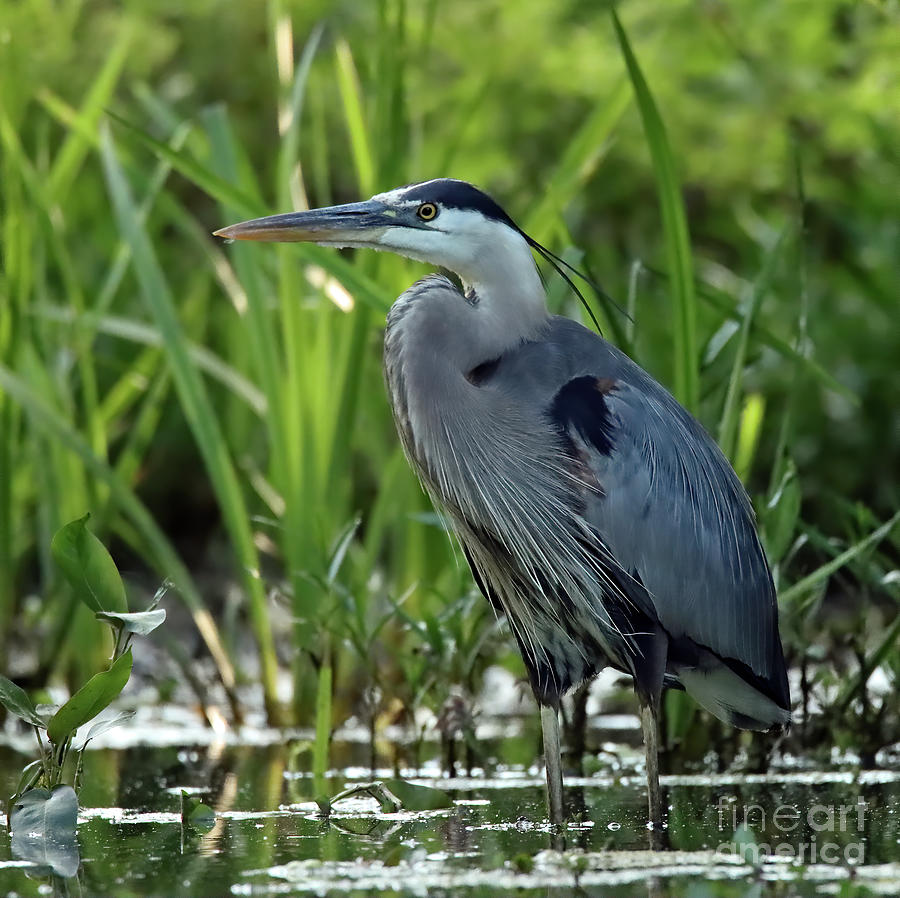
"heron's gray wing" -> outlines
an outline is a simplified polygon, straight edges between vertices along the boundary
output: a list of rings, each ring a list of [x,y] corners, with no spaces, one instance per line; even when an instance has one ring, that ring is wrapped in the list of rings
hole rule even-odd
[[[699,648],[713,653],[741,677],[785,708],[789,707],[788,689],[778,629],[775,591],[755,529],[750,501],[723,455],[704,429],[660,386],[631,361],[603,342],[599,365],[601,372],[572,377],[556,392],[549,412],[571,453],[600,487],[584,491],[585,516],[623,569],[640,580],[648,592],[659,621],[670,637],[670,659],[681,652],[687,664]]]

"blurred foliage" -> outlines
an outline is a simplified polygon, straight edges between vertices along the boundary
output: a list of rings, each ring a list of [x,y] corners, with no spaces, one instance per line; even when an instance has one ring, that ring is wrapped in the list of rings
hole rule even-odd
[[[605,330],[669,387],[677,364],[654,164],[605,2],[347,2],[41,2],[0,2],[0,570],[0,666],[38,686],[54,675],[77,675],[90,623],[54,572],[46,548],[57,526],[90,510],[133,590],[152,594],[163,576],[173,579],[230,691],[246,611],[260,652],[269,711],[275,712],[276,637],[293,629],[297,713],[311,721],[316,683],[334,683],[332,718],[379,713],[360,696],[392,693],[439,708],[452,681],[474,689],[485,665],[499,660],[520,670],[508,643],[471,624],[471,584],[454,551],[399,454],[379,374],[381,311],[423,268],[392,257],[345,257],[299,247],[224,251],[208,233],[236,217],[347,200],[415,180],[447,174],[480,183],[541,241],[581,262],[635,317],[634,327],[604,308]],[[864,690],[872,662],[897,683],[898,530],[884,525],[900,503],[896,368],[900,350],[897,289],[900,3],[826,0],[657,2],[629,0],[619,12],[666,128],[683,189],[696,276],[701,420],[729,446],[757,506],[785,602],[783,632],[792,662],[815,667],[804,693],[849,715],[871,713]],[[357,299],[349,316],[328,301],[338,281]],[[235,617],[224,598],[236,580],[249,600]],[[554,307],[579,316],[575,302],[550,279]],[[290,625],[273,612],[272,594],[284,596]]]

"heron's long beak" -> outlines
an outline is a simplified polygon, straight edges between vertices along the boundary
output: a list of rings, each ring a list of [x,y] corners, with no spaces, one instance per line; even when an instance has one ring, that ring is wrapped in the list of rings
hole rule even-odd
[[[376,200],[360,202],[306,211],[288,213],[260,218],[228,226],[215,231],[215,235],[223,238],[272,242],[310,242],[346,245],[369,245],[385,229],[398,224],[396,211]]]

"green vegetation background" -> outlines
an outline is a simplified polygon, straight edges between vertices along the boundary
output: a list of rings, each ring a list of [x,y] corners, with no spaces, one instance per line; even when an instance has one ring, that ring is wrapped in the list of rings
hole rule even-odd
[[[488,662],[522,670],[416,484],[397,446],[380,376],[380,331],[389,302],[427,268],[390,257],[346,256],[312,247],[224,247],[210,230],[252,215],[355,199],[399,184],[441,175],[464,178],[487,188],[535,237],[584,267],[633,315],[633,323],[603,305],[603,330],[687,401],[732,457],[754,498],[781,593],[783,630],[790,659],[849,734],[865,721],[874,749],[896,734],[896,714],[863,687],[876,666],[895,684],[900,667],[897,638],[900,440],[897,412],[900,93],[900,6],[895,2],[713,0],[621,3],[619,15],[666,128],[674,165],[667,175],[664,146],[635,95],[607,3],[476,0],[448,2],[48,2],[3,0],[0,14],[0,668],[35,687],[62,675],[77,684],[109,649],[50,564],[49,539],[59,526],[86,513],[124,571],[133,608],[143,607],[164,577],[173,582],[172,601],[190,614],[233,701],[235,684],[261,682],[271,718],[282,716],[275,685],[278,669],[294,669],[295,716],[319,723],[441,705],[454,686],[476,693]],[[675,246],[661,207],[683,198],[691,245]],[[547,277],[552,305],[575,317],[582,312],[557,278]],[[176,664],[193,652],[187,615],[181,632],[166,628]],[[673,286],[673,264],[689,278]]]

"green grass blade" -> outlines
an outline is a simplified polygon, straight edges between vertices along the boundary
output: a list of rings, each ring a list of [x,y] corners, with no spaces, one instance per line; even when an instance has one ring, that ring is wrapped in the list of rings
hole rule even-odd
[[[246,295],[247,305],[246,322],[251,352],[271,414],[267,416],[267,423],[274,475],[279,489],[283,490],[291,473],[285,429],[282,374],[283,366],[283,353],[271,318],[259,248],[239,241],[229,248],[229,255],[233,262]],[[225,109],[220,105],[206,111],[204,121],[212,153],[211,164],[217,178],[237,180],[239,176],[237,164],[237,147]],[[227,200],[220,200],[222,214],[228,219],[236,212]]]
[[[104,130],[101,155],[117,222],[123,235],[131,246],[133,264],[145,302],[152,313],[163,338],[179,400],[205,464],[237,556],[243,580],[248,593],[250,616],[260,655],[261,677],[267,712],[273,723],[280,718],[276,690],[277,666],[265,592],[259,576],[259,559],[253,540],[243,495],[224,439],[203,382],[187,351],[186,339],[176,314],[174,300],[139,216],[123,172],[118,161],[109,131]]]
[[[371,140],[377,185],[393,186],[404,181],[408,170],[407,158],[410,145],[407,123],[407,101],[406,76],[409,60],[416,57],[408,52],[397,52],[397,47],[409,47],[407,6],[406,2],[383,2],[378,4],[377,29],[372,49],[375,62],[375,76],[372,80],[370,111]]]
[[[699,398],[699,381],[696,319],[697,315],[692,253],[686,216],[679,179],[663,121],[616,12],[611,12],[613,24],[633,87],[655,171],[665,240],[667,264],[675,309],[673,334],[674,350],[674,394],[688,410],[696,412]]]
[[[42,433],[78,458],[93,475],[107,485],[113,502],[132,523],[146,544],[151,558],[160,574],[171,579],[194,618],[196,624],[216,663],[223,683],[230,693],[234,688],[235,678],[233,666],[223,646],[216,627],[189,572],[147,509],[132,491],[115,474],[104,459],[97,456],[83,437],[22,379],[4,365],[0,364],[0,388],[27,412],[30,420]]]
[[[718,442],[724,454],[734,463],[737,449],[737,439],[743,379],[752,326],[761,305],[762,301],[770,286],[774,272],[790,229],[786,227],[779,235],[775,243],[767,253],[762,269],[753,286],[750,298],[743,316],[720,422]]]
[[[362,92],[351,49],[345,39],[339,39],[335,46],[335,61],[338,84],[343,104],[344,113],[361,195],[367,197],[374,193],[376,168],[375,159],[369,140],[369,131],[366,125]]]
[[[796,583],[781,593],[779,599],[780,603],[787,606],[795,602],[799,603],[796,609],[791,610],[801,614],[807,606],[807,602],[801,599],[808,597],[811,591],[834,573],[889,535],[893,529],[900,521],[900,510],[895,515],[867,536]],[[814,592],[811,598],[815,598]]]
[[[223,205],[228,222],[241,218],[257,217],[272,211],[264,208],[259,201],[210,168],[193,159],[187,152],[157,140],[125,119],[110,112],[110,116],[126,129],[131,138],[152,151],[182,175]],[[394,296],[381,285],[332,250],[314,245],[299,244],[291,247],[292,253],[323,268],[339,280],[354,296],[356,300],[384,314],[393,302]],[[161,199],[161,207],[172,206],[173,199],[165,194]],[[176,223],[185,224],[183,209],[178,211]],[[207,121],[213,121],[214,109],[207,114]],[[192,220],[192,230],[196,229]]]
[[[94,80],[71,128],[51,167],[48,180],[48,193],[57,204],[64,201],[80,169],[96,138],[96,128],[104,109],[110,101],[128,57],[135,30],[133,20],[125,19],[103,65]]]
[[[291,187],[298,164],[301,119],[310,70],[321,39],[322,27],[317,25],[308,38],[296,68],[291,91],[290,101],[284,113],[287,119],[280,140],[277,169],[278,174],[276,183],[278,191],[279,207],[285,210],[296,207],[291,196]]]
[[[106,113],[124,129],[125,133],[166,161],[177,171],[220,202],[225,203],[237,211],[238,215],[248,218],[257,217],[265,214],[260,202],[237,188],[233,184],[222,178],[192,157],[187,151],[176,149],[168,144],[154,138],[137,126],[112,111]]]
[[[152,440],[157,431],[165,406],[165,399],[171,387],[171,378],[167,369],[158,365],[158,360],[154,357],[152,370],[156,372],[144,392],[143,401],[129,428],[127,436],[122,446],[118,450],[115,465],[116,474],[125,484],[135,484],[143,461],[147,458],[150,452]]]
[[[607,151],[611,134],[630,103],[632,92],[628,81],[623,79],[611,94],[596,106],[566,146],[564,152],[541,191],[540,197],[524,219],[524,230],[539,241],[545,240],[548,232],[569,203],[575,198],[593,174]]]
[[[244,402],[260,417],[265,417],[268,407],[266,396],[255,384],[211,350],[185,338],[186,350],[193,364]],[[84,321],[99,333],[149,347],[160,348],[164,346],[164,339],[159,329],[135,320],[111,315],[98,316],[88,311]],[[73,322],[74,317],[72,311],[66,308],[49,306],[36,309],[33,314],[63,323]]]
[[[332,728],[332,705],[333,673],[330,654],[326,649],[324,658],[318,670],[316,697],[315,734],[312,771],[317,794],[321,791],[325,783],[325,775],[327,771],[329,754],[329,745]]]
[[[14,572],[15,544],[15,530],[13,521],[17,511],[17,505],[14,501],[13,485],[14,477],[13,463],[17,456],[18,430],[14,406],[7,397],[0,393],[0,571]],[[8,632],[8,626],[14,612],[16,592],[14,588],[12,575],[0,577],[0,632]],[[0,664],[5,669],[5,646],[0,646]]]
[[[130,247],[121,239],[111,255],[112,260],[106,277],[93,302],[93,313],[104,312],[111,304],[130,263]],[[39,99],[49,113],[67,128],[78,129],[90,146],[99,148],[99,138],[96,128],[87,132],[85,122],[71,107],[53,93],[45,89],[39,95]],[[139,209],[141,220],[145,220],[160,193],[171,170],[171,165],[164,158],[159,160],[155,169],[147,180],[147,187]],[[174,126],[169,142],[170,149],[175,152],[180,151],[191,130],[190,123],[183,122]]]
[[[352,294],[355,301],[372,309],[381,316],[385,315],[396,298],[392,292],[365,273],[359,265],[352,264],[329,248],[306,244],[296,244],[292,247],[300,256],[323,268],[332,275]]]
[[[740,416],[734,458],[734,468],[742,482],[747,483],[760,438],[765,412],[765,399],[760,393],[750,393],[746,398]]]
[[[841,395],[856,406],[861,405],[859,396],[838,380],[820,364],[775,334],[764,325],[755,320],[751,325],[751,334],[756,341],[772,350],[787,360],[797,363],[803,371],[812,376],[820,385]],[[697,297],[713,309],[740,324],[744,320],[737,305],[728,293],[702,282],[698,284]],[[645,271],[658,278],[668,280],[667,273],[649,266],[643,266]]]
[[[872,672],[886,660],[890,654],[900,643],[900,615],[898,615],[883,638],[872,652],[867,655],[859,670],[844,687],[836,703],[841,712],[844,712],[852,700],[862,691]]]

